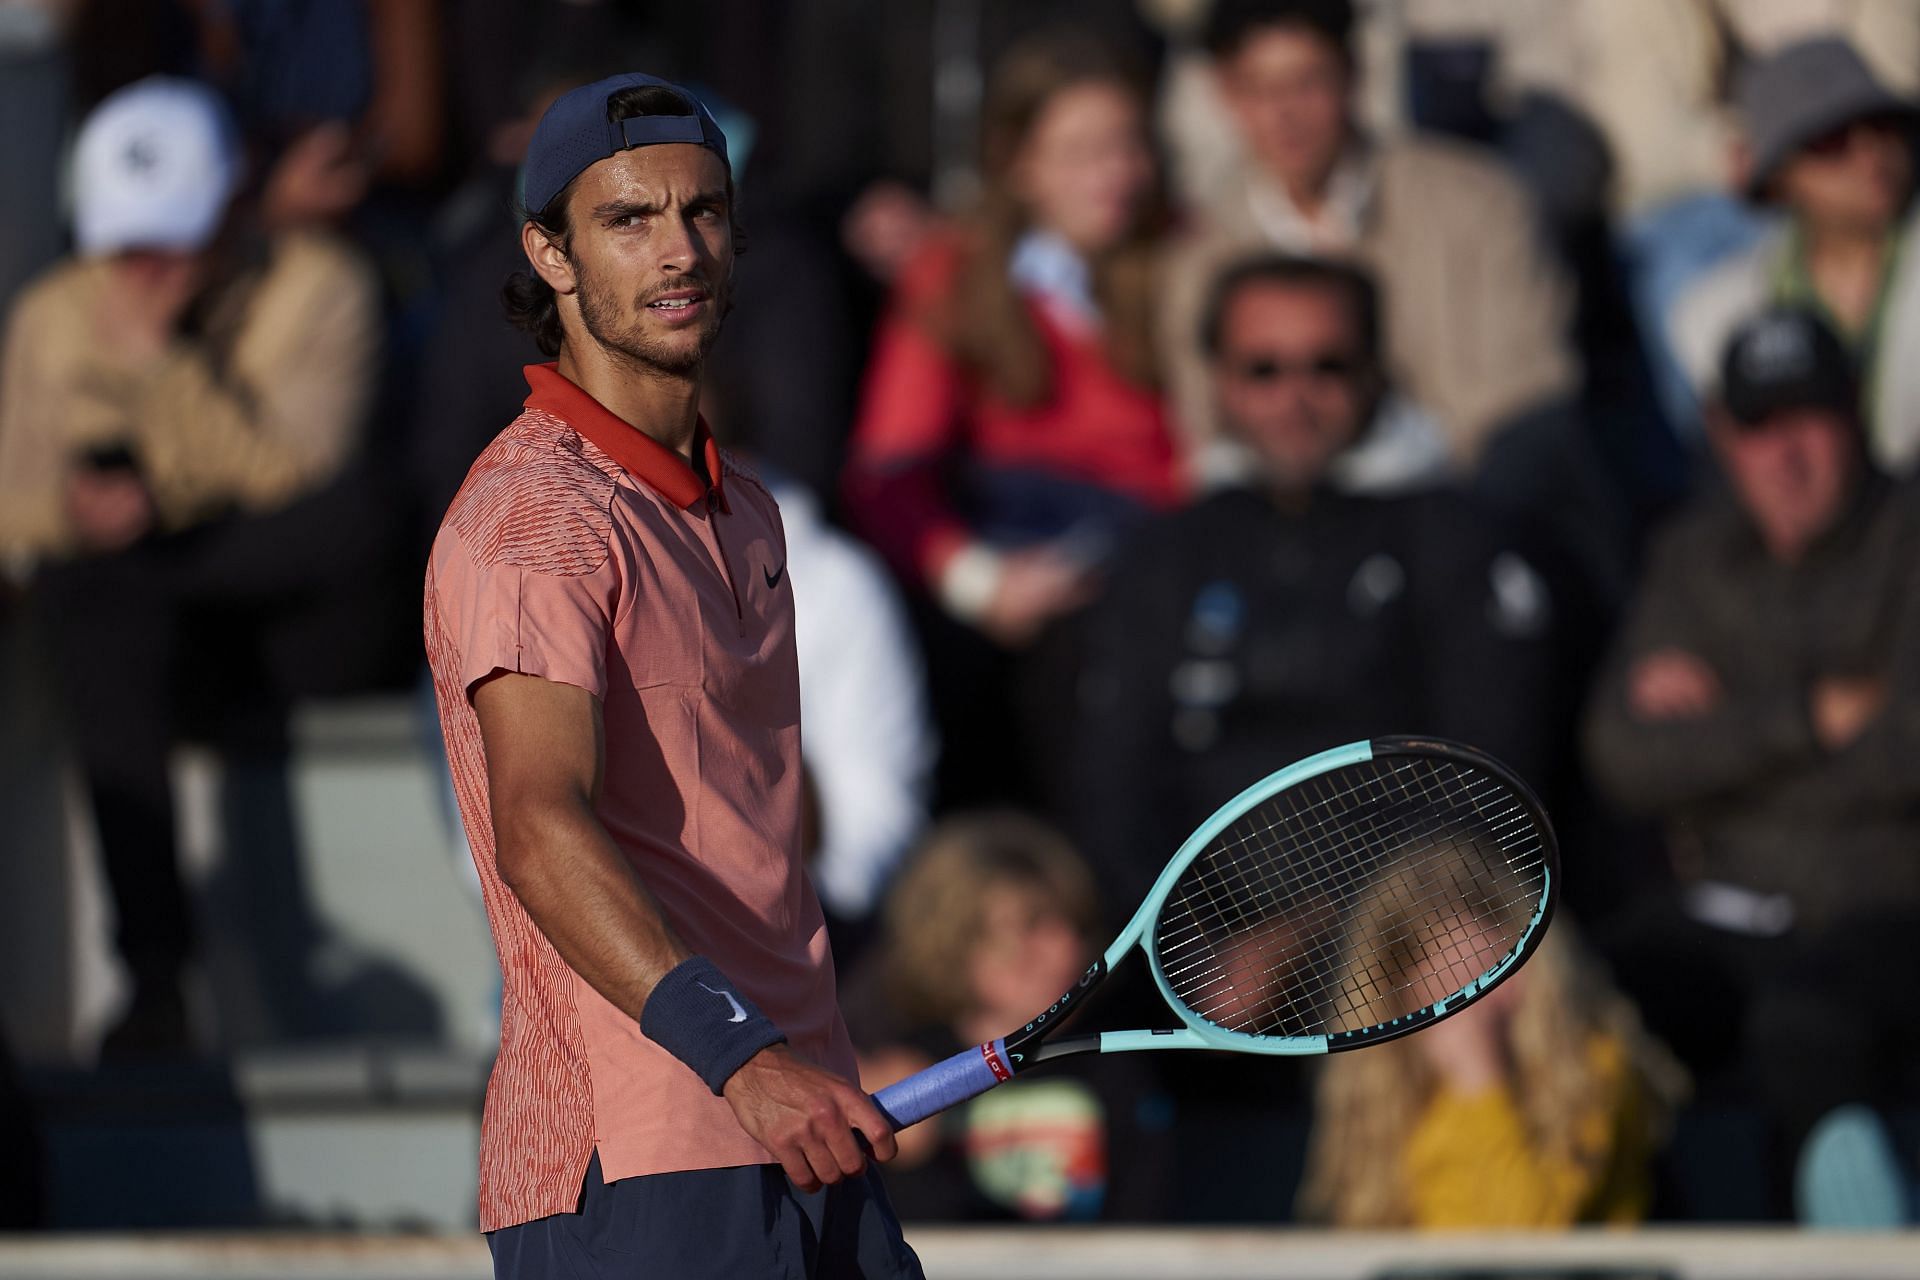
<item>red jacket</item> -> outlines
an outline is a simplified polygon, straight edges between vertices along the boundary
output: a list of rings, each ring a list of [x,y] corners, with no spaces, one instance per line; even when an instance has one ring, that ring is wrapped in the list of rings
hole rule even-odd
[[[950,557],[973,537],[946,489],[942,465],[957,459],[1034,471],[1108,490],[1155,509],[1171,506],[1183,494],[1171,418],[1159,392],[1129,380],[1115,368],[1100,334],[1072,332],[1031,301],[1028,309],[1049,356],[1053,387],[1045,402],[1026,407],[1009,404],[930,334],[923,317],[935,312],[963,266],[963,248],[945,239],[922,251],[903,271],[873,346],[845,480],[849,519],[904,575],[923,582],[932,582]]]

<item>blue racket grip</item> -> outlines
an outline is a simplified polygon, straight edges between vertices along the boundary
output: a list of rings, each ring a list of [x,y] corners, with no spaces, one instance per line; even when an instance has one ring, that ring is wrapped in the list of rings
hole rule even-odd
[[[1006,1064],[1004,1039],[998,1039],[966,1050],[877,1092],[872,1099],[896,1132],[937,1113],[980,1094],[1011,1077],[1012,1073]]]

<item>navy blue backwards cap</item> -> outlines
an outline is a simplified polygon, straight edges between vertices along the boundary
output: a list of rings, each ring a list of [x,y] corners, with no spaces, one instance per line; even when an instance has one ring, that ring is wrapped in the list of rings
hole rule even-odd
[[[682,143],[706,146],[730,167],[725,136],[705,106],[687,90],[659,78],[640,73],[626,73],[574,89],[557,99],[539,121],[524,164],[524,200],[529,211],[541,213],[575,177],[592,165],[625,149],[647,145]],[[673,92],[689,106],[689,115],[645,115],[618,121],[608,121],[607,100],[624,89],[653,86]]]

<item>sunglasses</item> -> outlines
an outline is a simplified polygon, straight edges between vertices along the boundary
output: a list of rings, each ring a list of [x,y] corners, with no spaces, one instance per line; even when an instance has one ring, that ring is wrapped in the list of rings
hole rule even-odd
[[[1232,376],[1243,381],[1260,384],[1274,383],[1298,377],[1320,380],[1353,381],[1363,369],[1362,362],[1344,353],[1330,352],[1299,361],[1290,362],[1267,356],[1255,356],[1227,361],[1227,368]]]
[[[1803,143],[1799,150],[1804,154],[1826,158],[1833,158],[1848,152],[1857,138],[1867,136],[1903,136],[1907,131],[1906,122],[1898,116],[1876,115],[1853,120]]]

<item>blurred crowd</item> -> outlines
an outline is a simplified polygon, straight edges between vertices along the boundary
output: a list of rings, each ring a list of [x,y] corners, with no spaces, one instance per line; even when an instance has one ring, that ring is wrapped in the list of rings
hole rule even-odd
[[[1920,1055],[1920,498],[1920,244],[1912,243],[1920,98],[1920,7],[1907,0],[717,0],[674,7],[617,0],[0,0],[0,400],[0,624],[55,693],[99,846],[132,997],[101,1048],[108,1061],[190,1054],[197,934],[179,863],[169,752],[205,743],[237,770],[284,770],[295,706],[351,693],[418,695],[424,546],[475,455],[518,411],[538,348],[504,319],[499,292],[520,261],[516,168],[536,120],[561,91],[639,67],[693,87],[728,132],[747,236],[734,309],[705,381],[707,421],[775,487],[791,544],[811,803],[807,842],[869,1088],[1021,1023],[1071,984],[1191,829],[1245,785],[1314,750],[1396,731],[1455,737],[1506,760],[1543,795],[1562,840],[1567,903],[1539,957],[1478,1007],[1421,1035],[1315,1065],[1146,1054],[1061,1063],[907,1134],[890,1185],[906,1219],[1297,1220],[1359,1226],[1542,1226],[1720,1215],[1743,1179],[1773,1217],[1895,1226],[1916,1210]],[[293,877],[270,877],[251,910],[283,948],[315,935]],[[314,1013],[297,963],[269,1001],[294,1036],[353,1032]],[[1165,1020],[1148,985],[1118,983],[1093,1018]]]

